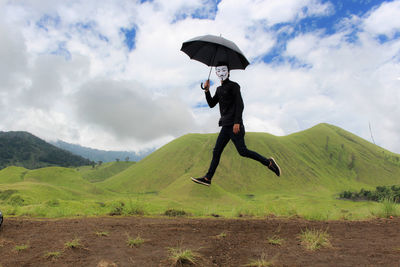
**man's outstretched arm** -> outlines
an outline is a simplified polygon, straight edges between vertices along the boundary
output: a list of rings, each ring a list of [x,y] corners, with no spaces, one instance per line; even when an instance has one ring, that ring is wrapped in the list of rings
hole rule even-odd
[[[212,97],[209,91],[210,83],[209,85],[209,80],[207,80],[204,85],[204,89],[207,102],[210,108],[212,108],[218,103],[219,99],[217,92],[215,93],[214,97]]]

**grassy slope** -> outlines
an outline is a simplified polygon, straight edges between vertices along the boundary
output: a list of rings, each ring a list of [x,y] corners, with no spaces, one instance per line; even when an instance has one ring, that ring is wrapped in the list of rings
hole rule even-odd
[[[263,133],[246,133],[247,147],[267,156],[273,156],[279,163],[284,174],[279,178],[259,163],[239,156],[233,145],[229,143],[221,158],[221,162],[213,181],[213,185],[206,193],[217,198],[229,192],[235,195],[256,194],[262,194],[279,191],[290,192],[322,190],[328,192],[337,192],[347,189],[355,189],[361,186],[369,187],[377,185],[396,184],[400,183],[400,163],[396,159],[399,155],[389,152],[337,127],[326,124],[320,124],[308,130],[283,137],[278,137]],[[195,184],[187,182],[190,176],[200,176],[205,173],[210,162],[212,150],[217,134],[189,134],[175,140],[160,149],[133,166],[103,182],[101,186],[117,192],[142,192],[157,191],[168,196],[175,194],[177,198],[204,196],[204,190]]]
[[[344,190],[357,190],[382,185],[400,184],[400,168],[399,155],[392,153],[337,127],[326,124],[321,124],[305,131],[282,137],[278,137],[265,133],[246,133],[246,142],[248,147],[268,157],[273,156],[279,163],[284,174],[279,178],[258,162],[240,157],[232,143],[228,144],[222,156],[221,161],[213,180],[213,184],[209,189],[190,182],[190,176],[200,176],[207,172],[217,134],[190,134],[174,140],[135,165],[99,184],[101,187],[125,194],[152,192],[158,192],[159,202],[171,201],[191,211],[209,214],[213,211],[229,215],[240,213],[244,210],[252,210],[251,213],[302,214],[310,218],[318,218],[322,216],[337,218],[352,215],[359,217],[367,216],[373,203],[353,203],[336,200],[338,193]]]
[[[125,162],[121,161],[119,162],[114,162],[104,163],[100,166],[96,165],[94,169],[92,166],[83,166],[76,169],[81,173],[81,174],[84,179],[90,182],[96,182],[103,181],[122,171],[136,163],[134,162]]]
[[[24,175],[28,172],[28,170],[22,167],[19,167],[11,166],[0,170],[0,184],[10,184],[19,182],[23,181],[23,180]]]
[[[31,204],[40,203],[47,200],[57,199],[58,200],[81,200],[93,198],[97,195],[102,195],[107,194],[105,190],[101,189],[85,180],[81,176],[76,170],[67,168],[57,167],[48,167],[34,170],[30,170],[14,167],[9,167],[0,171],[0,191],[11,190],[17,190],[17,195],[21,196],[24,200],[24,204]],[[3,182],[8,180],[12,180],[12,182],[4,183]]]
[[[239,156],[232,143],[228,144],[221,158],[221,162],[210,189],[190,182],[190,176],[200,176],[207,172],[217,134],[189,134],[177,139],[166,145],[139,162],[128,167],[121,162],[105,164],[99,168],[83,167],[76,169],[59,168],[55,167],[32,170],[16,167],[10,167],[0,171],[0,193],[8,189],[19,190],[16,194],[22,197],[25,201],[18,212],[6,210],[6,213],[23,214],[38,216],[68,216],[75,214],[105,214],[109,208],[107,202],[119,199],[134,206],[139,201],[141,206],[154,212],[167,208],[183,208],[197,214],[221,213],[226,214],[244,213],[249,210],[253,213],[265,214],[270,213],[285,215],[296,214],[304,214],[311,218],[319,218],[324,215],[336,218],[350,214],[349,210],[366,211],[374,204],[339,201],[334,198],[343,190],[357,190],[382,185],[400,184],[400,168],[399,155],[387,151],[352,134],[334,126],[326,124],[320,124],[308,130],[279,138],[266,133],[246,133],[246,141],[248,148],[267,156],[272,156],[279,162],[284,174],[279,178],[259,163]],[[40,204],[53,199],[62,200],[61,207],[49,208]],[[100,212],[98,205],[99,201],[107,203]],[[2,202],[11,205],[8,198]],[[92,181],[105,181],[94,183],[87,182]],[[36,207],[25,206],[30,204]]]

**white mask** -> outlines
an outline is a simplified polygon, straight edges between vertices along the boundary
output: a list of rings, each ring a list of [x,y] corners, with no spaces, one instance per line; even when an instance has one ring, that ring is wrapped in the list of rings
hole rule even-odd
[[[221,79],[219,80],[224,81],[228,78],[229,74],[229,71],[227,66],[220,66],[216,67],[216,75]]]

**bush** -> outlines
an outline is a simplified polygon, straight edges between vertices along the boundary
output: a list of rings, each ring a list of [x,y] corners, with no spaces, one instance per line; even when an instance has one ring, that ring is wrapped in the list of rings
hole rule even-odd
[[[125,213],[129,215],[145,215],[146,213],[145,206],[143,202],[138,200],[134,201],[131,200],[133,199],[130,199],[127,206],[125,210]]]
[[[165,211],[164,215],[172,217],[186,216],[190,214],[186,213],[184,210],[182,210],[169,209]]]
[[[394,186],[377,186],[375,191],[373,191],[362,189],[358,192],[344,191],[339,194],[340,198],[342,198],[354,200],[364,200],[375,201],[379,202],[385,200],[385,199],[389,199],[396,203],[400,203],[400,186],[392,185]]]
[[[116,202],[118,203],[113,203],[111,210],[109,213],[110,216],[118,216],[122,215],[124,209],[125,203],[123,202]]]

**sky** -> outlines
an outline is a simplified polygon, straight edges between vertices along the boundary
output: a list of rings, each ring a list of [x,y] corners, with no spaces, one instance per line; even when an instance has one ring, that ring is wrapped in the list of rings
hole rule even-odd
[[[372,133],[375,144],[400,154],[400,0],[221,0],[217,1],[201,0],[69,0],[0,0],[0,131],[27,131],[48,141],[60,140],[98,149],[139,151],[150,148],[157,148],[176,138],[189,133],[218,133],[219,107],[209,109],[199,84],[207,78],[209,67],[191,59],[180,50],[182,43],[194,37],[209,34],[220,35],[236,43],[251,64],[244,70],[231,70],[231,80],[239,82],[245,105],[243,116],[246,131],[267,133],[282,136],[308,129],[320,123],[328,123],[338,126],[372,142]],[[213,94],[219,82],[213,70],[211,77]]]

